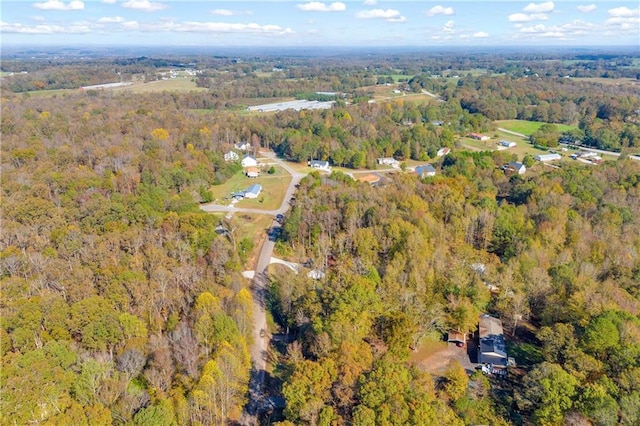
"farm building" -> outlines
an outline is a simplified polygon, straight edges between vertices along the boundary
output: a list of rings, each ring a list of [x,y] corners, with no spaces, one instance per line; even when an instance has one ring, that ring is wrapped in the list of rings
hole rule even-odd
[[[518,145],[514,142],[505,140],[500,140],[498,143],[498,145],[509,148],[515,147]]]
[[[563,157],[559,154],[555,153],[551,153],[549,154],[540,154],[535,156],[534,159],[537,161],[545,162],[550,161],[559,160]]]
[[[468,134],[468,138],[469,137],[476,140],[485,141],[490,140],[490,137],[488,136],[477,133],[472,133]]]

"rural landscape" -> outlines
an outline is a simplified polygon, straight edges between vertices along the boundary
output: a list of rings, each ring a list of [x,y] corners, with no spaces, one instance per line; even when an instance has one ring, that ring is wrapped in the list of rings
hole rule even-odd
[[[0,387],[1,425],[570,425],[640,425],[640,53],[634,48],[475,49],[366,48],[340,49],[151,49],[126,52],[96,48],[3,48],[0,79],[2,195],[0,245]]]

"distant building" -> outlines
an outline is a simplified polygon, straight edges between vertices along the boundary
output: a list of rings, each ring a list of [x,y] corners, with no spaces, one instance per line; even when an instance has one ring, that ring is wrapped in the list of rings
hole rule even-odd
[[[451,149],[447,147],[442,147],[444,148],[440,148],[437,152],[437,156],[440,157],[444,156],[451,152]]]
[[[399,161],[392,157],[384,157],[382,158],[378,158],[377,161],[379,165],[386,165],[397,166],[399,163]]]
[[[421,178],[434,176],[436,175],[436,171],[434,167],[432,165],[428,164],[427,165],[423,165],[415,167],[415,171],[418,175]]]
[[[467,135],[469,137],[476,140],[485,141],[490,140],[490,137],[477,133],[471,133]]]
[[[239,159],[239,155],[235,152],[234,151],[230,151],[224,154],[224,160],[227,162],[237,161]]]
[[[244,196],[245,198],[254,199],[258,197],[262,190],[262,186],[259,184],[253,184],[244,192]]]
[[[256,167],[258,163],[257,164],[257,160],[254,156],[250,155],[245,155],[242,159],[241,163],[242,167]]]
[[[498,145],[509,148],[514,147],[518,146],[517,145],[515,142],[504,140],[500,140],[498,143]]]
[[[506,171],[511,171],[516,173],[520,175],[524,174],[526,171],[526,167],[523,163],[517,162],[511,162],[506,165],[502,168]]]
[[[318,169],[329,171],[331,170],[331,167],[328,161],[316,160],[312,160],[308,162],[308,165],[313,168]]]
[[[256,167],[249,167],[245,169],[245,175],[250,178],[256,178],[260,176],[260,170]]]
[[[535,156],[534,159],[537,161],[545,162],[559,160],[563,157],[559,154],[555,153],[551,153],[549,154],[540,154]]]
[[[499,319],[484,314],[479,317],[479,331],[478,364],[489,364],[496,368],[507,368],[508,360],[502,324]]]
[[[234,145],[236,149],[243,151],[246,151],[251,148],[251,145],[248,143],[250,142],[239,142],[241,143],[237,143]]]

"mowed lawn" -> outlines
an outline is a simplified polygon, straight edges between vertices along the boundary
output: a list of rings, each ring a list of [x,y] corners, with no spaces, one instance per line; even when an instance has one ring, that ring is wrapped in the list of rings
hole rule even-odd
[[[224,184],[212,186],[211,191],[217,204],[228,204],[230,201],[229,197],[231,193],[245,190],[253,184],[260,184],[263,188],[257,199],[244,199],[236,204],[237,207],[248,208],[254,208],[268,210],[273,210],[279,208],[284,198],[286,191],[291,179],[290,175],[286,174],[279,166],[275,166],[276,172],[272,175],[262,172],[260,177],[256,178],[247,178],[241,170],[226,181]]]
[[[576,129],[578,127],[564,124],[548,123],[538,122],[522,120],[499,120],[494,123],[499,127],[504,128],[511,131],[527,135],[531,135],[540,128],[543,124],[555,124],[560,132]]]
[[[534,155],[547,153],[547,152],[533,147],[529,142],[520,137],[503,132],[499,131],[490,133],[491,139],[492,140],[484,141],[475,140],[467,137],[460,138],[460,142],[464,145],[479,149],[492,151],[499,150],[508,153],[516,154],[518,159],[522,159],[526,155]],[[517,147],[509,148],[499,149],[498,142],[501,140],[506,140],[517,143]],[[495,137],[496,133],[498,137]]]

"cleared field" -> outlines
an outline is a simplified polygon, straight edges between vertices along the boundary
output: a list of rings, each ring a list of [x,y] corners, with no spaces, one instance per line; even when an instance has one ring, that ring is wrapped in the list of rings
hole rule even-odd
[[[465,137],[459,139],[463,145],[482,150],[487,150],[494,151],[499,149],[497,144],[499,140],[509,140],[517,143],[517,147],[503,149],[501,151],[514,154],[521,160],[525,155],[534,155],[547,153],[546,151],[540,150],[535,148],[525,140],[516,136],[506,133],[498,131],[499,132],[492,132],[492,139],[488,141],[481,141]],[[494,137],[496,133],[498,137]]]
[[[283,171],[280,167],[276,166],[276,173],[272,175],[263,172],[260,177],[251,179],[246,177],[241,170],[224,183],[225,184],[212,186],[210,190],[218,203],[224,204],[224,200],[229,197],[231,193],[241,191],[246,189],[251,185],[256,183],[262,185],[263,189],[258,198],[254,199],[246,199],[238,202],[237,207],[250,208],[255,208],[267,210],[271,210],[279,208],[282,202],[289,184],[291,177]]]
[[[209,89],[196,87],[195,81],[190,78],[175,78],[177,79],[155,81],[146,83],[137,83],[132,86],[112,89],[114,91],[129,91],[133,93],[147,93],[167,91],[206,91]]]
[[[61,95],[79,93],[79,89],[57,89],[55,90],[46,90],[34,91],[22,92],[16,93],[17,96],[34,97],[51,97]]]
[[[562,132],[575,129],[578,127],[564,124],[547,123],[521,120],[498,120],[494,122],[497,126],[519,133],[527,135],[531,135],[540,128],[543,124],[554,124],[557,126],[558,130]]]

